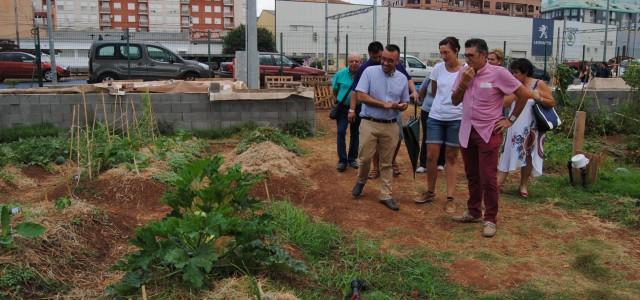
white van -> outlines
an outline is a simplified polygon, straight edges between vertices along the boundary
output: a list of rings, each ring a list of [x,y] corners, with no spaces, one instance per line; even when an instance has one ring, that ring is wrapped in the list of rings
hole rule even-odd
[[[400,54],[400,60],[403,64],[411,77],[416,84],[421,83],[424,79],[433,69],[434,67],[428,66],[416,57],[411,55],[406,55],[406,63],[404,60],[404,55]]]

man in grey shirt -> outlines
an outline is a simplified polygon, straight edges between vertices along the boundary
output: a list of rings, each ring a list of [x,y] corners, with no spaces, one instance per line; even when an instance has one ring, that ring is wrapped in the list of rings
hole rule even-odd
[[[363,104],[360,116],[362,120],[360,127],[360,138],[358,179],[352,191],[353,198],[360,196],[368,178],[372,158],[377,149],[380,157],[380,171],[382,182],[379,199],[381,203],[394,211],[399,209],[392,197],[392,162],[395,148],[399,140],[397,119],[400,111],[406,110],[409,102],[408,81],[406,76],[396,71],[395,66],[399,63],[400,48],[396,45],[388,44],[383,52],[380,66],[372,66],[365,69],[355,89],[358,102]]]

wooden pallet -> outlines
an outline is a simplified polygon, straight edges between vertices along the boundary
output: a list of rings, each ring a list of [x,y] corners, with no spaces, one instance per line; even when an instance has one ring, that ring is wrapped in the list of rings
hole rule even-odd
[[[336,100],[331,89],[331,85],[327,84],[318,84],[314,86],[314,101],[316,108],[321,109],[329,109],[335,104]]]
[[[267,89],[283,89],[294,88],[298,86],[302,85],[302,83],[293,81],[293,77],[291,76],[265,76],[265,85]]]
[[[323,75],[302,75],[301,77],[301,81],[304,87],[311,87],[315,86],[319,84],[323,84],[329,82],[330,82],[330,80],[327,76]]]

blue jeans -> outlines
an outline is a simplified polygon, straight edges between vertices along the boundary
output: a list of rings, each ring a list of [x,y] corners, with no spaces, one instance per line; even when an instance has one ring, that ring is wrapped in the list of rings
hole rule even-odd
[[[419,166],[426,168],[427,154],[427,146],[426,142],[427,138],[427,120],[430,113],[423,110],[421,110],[420,119],[421,119],[422,135],[421,145],[420,149],[419,158]],[[437,163],[438,166],[445,166],[445,145],[446,144],[442,143]]]
[[[451,147],[459,147],[459,133],[461,121],[460,120],[446,121],[442,121],[434,119],[430,117],[426,121],[427,131],[427,135],[426,144],[441,144],[443,143]]]
[[[359,116],[361,106],[359,104],[356,109],[356,119],[354,123],[348,123],[348,111],[349,107],[338,102],[338,107],[336,119],[337,129],[337,151],[340,163],[350,163],[355,162],[358,156],[359,140],[359,128],[361,120]],[[348,155],[347,153],[345,139],[346,139],[347,127],[350,127],[350,137]]]

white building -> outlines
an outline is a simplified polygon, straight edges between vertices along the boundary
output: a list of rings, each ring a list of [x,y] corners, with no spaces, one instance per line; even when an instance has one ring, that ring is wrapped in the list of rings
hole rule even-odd
[[[544,57],[531,57],[532,29],[533,19],[516,17],[424,10],[400,8],[391,8],[391,28],[390,41],[403,48],[403,37],[407,38],[407,54],[417,56],[426,61],[439,60],[438,42],[448,36],[456,36],[463,47],[465,39],[474,38],[482,38],[487,41],[489,48],[503,48],[506,41],[506,55],[512,57],[527,57],[539,65],[543,63]],[[317,3],[276,0],[276,29],[277,49],[280,49],[280,33],[283,33],[283,49],[285,53],[295,55],[323,56],[324,50],[324,3]],[[604,40],[604,32],[581,32],[585,30],[604,28],[602,24],[589,24],[577,22],[567,22],[567,28],[573,31],[573,34],[568,33],[564,49],[565,60],[582,60],[582,44],[586,45],[585,60],[601,60]],[[365,55],[368,43],[373,39],[373,16],[371,12],[340,19],[339,54],[344,58],[347,33],[349,51],[357,51]],[[386,44],[387,30],[387,8],[379,7],[377,11],[376,39]],[[549,55],[549,60],[562,54],[563,21],[554,21],[554,43],[553,50]],[[337,49],[336,40],[337,20],[329,20],[328,57],[334,57]],[[362,5],[336,4],[329,4],[328,16],[367,7]],[[614,46],[610,45],[608,52],[613,50]]]
[[[58,0],[51,3],[55,5],[55,15],[54,13],[56,28],[58,30],[96,30],[100,28],[99,22],[98,1],[80,0]],[[42,1],[33,1],[35,2],[42,3]],[[46,10],[46,6],[42,7]]]
[[[149,1],[149,32],[180,32],[180,0],[163,0],[161,1]]]

